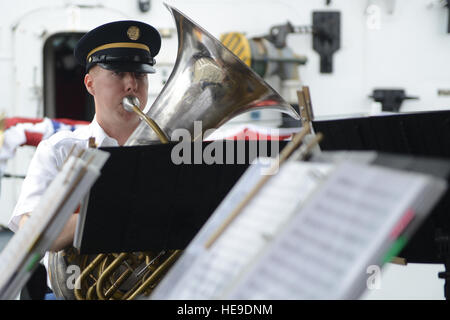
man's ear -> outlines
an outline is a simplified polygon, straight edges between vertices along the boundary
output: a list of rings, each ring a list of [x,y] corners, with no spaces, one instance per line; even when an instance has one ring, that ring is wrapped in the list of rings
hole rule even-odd
[[[91,95],[94,95],[95,92],[93,84],[93,80],[92,76],[88,73],[87,73],[84,78],[84,83],[87,90]]]

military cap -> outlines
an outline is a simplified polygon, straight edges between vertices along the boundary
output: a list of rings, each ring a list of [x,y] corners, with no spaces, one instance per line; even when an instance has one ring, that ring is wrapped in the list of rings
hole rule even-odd
[[[154,73],[155,69],[152,67],[155,63],[154,57],[158,54],[161,46],[161,38],[159,33],[155,28],[148,24],[137,21],[128,20],[108,23],[100,26],[86,33],[78,42],[74,50],[74,54],[77,61],[86,68],[87,73],[92,66],[97,64],[106,69],[116,71]]]

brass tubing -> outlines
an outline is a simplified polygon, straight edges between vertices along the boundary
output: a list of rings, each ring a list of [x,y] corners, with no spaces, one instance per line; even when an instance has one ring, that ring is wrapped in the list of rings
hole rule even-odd
[[[140,280],[136,282],[131,289],[126,292],[122,297],[122,300],[128,300],[128,299],[142,284]]]
[[[165,144],[167,144],[169,141],[166,135],[162,130],[156,123],[156,122],[143,113],[137,106],[133,105],[132,104],[133,111],[138,114],[140,118],[146,122],[155,132],[158,136],[161,142]]]
[[[107,299],[102,289],[106,280],[107,277],[118,267],[119,267],[123,260],[124,260],[128,257],[128,253],[120,253],[118,257],[108,266],[100,276],[97,282],[96,289],[97,295],[100,300],[105,300]]]
[[[113,284],[106,290],[105,295],[105,299],[109,299],[119,288],[125,280],[129,279],[128,278],[132,273],[133,272],[129,269],[126,269]]]
[[[130,290],[129,290],[122,296],[122,300],[127,300],[129,296],[135,292],[135,291],[145,280],[140,281],[142,280],[140,278],[145,279],[147,275],[152,273],[156,271],[155,270],[151,270],[151,267],[153,264],[165,251],[161,251],[157,256],[150,260],[150,256],[146,255],[146,265],[142,270],[138,272],[137,277],[139,278]],[[144,271],[144,274],[141,278],[141,275]]]
[[[135,298],[140,294],[146,290],[153,282],[159,276],[171,266],[182,252],[182,250],[175,250],[170,256],[170,257],[165,260],[152,274],[149,278],[145,280],[143,284],[130,296],[126,300],[131,300]]]
[[[74,293],[77,300],[85,300],[85,297],[82,296],[81,289],[82,282],[100,262],[104,261],[103,260],[106,256],[106,254],[100,254],[96,256],[96,257],[83,271],[81,275],[76,279]]]
[[[96,289],[94,284],[93,286],[89,287],[89,288],[86,295],[86,300],[96,300]]]

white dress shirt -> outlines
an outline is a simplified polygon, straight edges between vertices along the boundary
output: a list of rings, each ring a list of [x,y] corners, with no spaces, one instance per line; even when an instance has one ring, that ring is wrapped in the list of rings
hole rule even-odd
[[[18,230],[19,224],[22,214],[31,213],[38,204],[41,198],[48,186],[57,174],[74,146],[76,147],[72,152],[88,148],[89,138],[93,136],[98,147],[119,146],[118,141],[108,136],[100,126],[94,116],[94,120],[87,126],[79,128],[74,131],[59,131],[47,139],[40,142],[30,163],[26,177],[23,182],[19,198],[12,215],[8,223],[8,227],[15,232]]]
[[[94,136],[96,145],[99,147],[119,146],[117,140],[108,136],[100,126],[94,117],[93,121],[87,126],[79,128],[74,131],[59,131],[47,139],[41,141],[36,150],[30,163],[26,177],[23,182],[19,198],[12,215],[8,223],[8,227],[15,232],[19,229],[19,222],[23,214],[31,213],[38,204],[42,196],[51,182],[57,174],[64,163],[70,152],[78,152],[82,149],[87,149],[89,145],[89,138]],[[48,271],[48,251],[42,261],[45,267]],[[48,272],[47,274],[47,286],[52,289]]]

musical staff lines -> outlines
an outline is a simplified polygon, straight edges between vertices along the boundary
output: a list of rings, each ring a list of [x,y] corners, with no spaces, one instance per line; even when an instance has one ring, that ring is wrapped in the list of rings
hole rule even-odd
[[[359,275],[370,264],[371,258],[379,251],[381,241],[386,241],[391,231],[417,197],[426,188],[428,181],[424,176],[412,175],[387,169],[353,164],[345,164],[340,166],[316,195],[304,208],[296,213],[286,229],[266,251],[260,260],[254,262],[253,268],[248,270],[246,278],[233,291],[231,299],[285,299],[289,297],[297,299],[336,299],[342,297],[352,284],[347,279],[356,279]]]
[[[264,186],[260,191],[243,210],[240,216],[236,218],[233,222],[216,241],[210,249],[204,251],[199,259],[194,263],[195,267],[190,268],[191,273],[176,291],[181,299],[201,299],[220,298],[229,286],[233,286],[233,283],[267,244],[271,242],[278,232],[280,227],[289,219],[294,210],[317,186],[317,174],[311,174],[310,170],[321,170],[326,173],[329,169],[329,165],[307,165],[296,162],[288,162],[281,168],[279,174],[273,177],[271,183]],[[299,179],[291,178],[298,175]],[[297,201],[291,201],[294,197]],[[256,166],[253,170],[257,170]]]
[[[245,195],[257,182],[255,175],[258,166],[249,169],[227,196],[198,235],[185,251],[186,259],[180,258],[180,262],[157,289],[153,298],[160,299],[357,299],[366,288],[367,268],[372,265],[382,266],[387,254],[399,235],[403,243],[423,219],[446,188],[445,180],[426,175],[407,172],[369,164],[347,161],[331,164],[297,161],[287,161],[277,175],[272,177],[247,204],[240,213],[209,248],[204,243]]]

